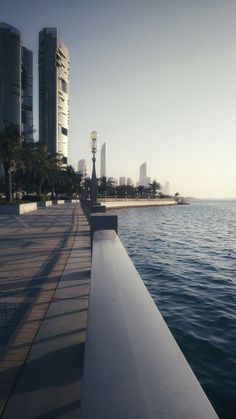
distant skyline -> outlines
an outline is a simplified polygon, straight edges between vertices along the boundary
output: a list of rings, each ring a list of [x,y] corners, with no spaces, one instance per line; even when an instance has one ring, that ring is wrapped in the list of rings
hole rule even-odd
[[[148,165],[148,176],[164,184],[168,180],[171,185],[171,192],[179,192],[184,195],[199,197],[236,197],[236,125],[235,121],[236,107],[236,1],[228,0],[100,0],[42,0],[38,2],[30,0],[0,0],[0,21],[13,25],[22,32],[24,45],[34,51],[34,125],[37,131],[34,138],[38,140],[38,34],[43,27],[57,27],[62,38],[70,51],[71,61],[70,100],[69,161],[76,169],[78,160],[85,159],[89,163],[88,174],[91,170],[90,131],[98,130],[100,147],[105,141],[109,149],[107,175],[117,178],[123,176],[130,177],[136,182],[139,176],[139,167],[145,161]],[[100,173],[99,157],[96,174]]]

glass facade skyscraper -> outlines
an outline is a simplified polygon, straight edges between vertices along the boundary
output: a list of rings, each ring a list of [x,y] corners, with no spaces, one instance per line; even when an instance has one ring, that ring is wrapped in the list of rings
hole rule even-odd
[[[22,103],[21,99],[22,95],[22,88],[21,84],[22,76],[21,68],[22,58],[22,38],[19,30],[5,23],[0,23],[0,126],[6,121],[15,123],[21,131],[21,114],[22,110],[21,107]]]
[[[25,141],[32,140],[33,122],[33,110],[32,99],[33,79],[32,56],[32,51],[22,47],[22,37],[20,31],[14,27],[4,23],[0,23],[0,126],[1,128],[4,122],[12,122],[18,126],[20,133],[24,133],[24,137]]]

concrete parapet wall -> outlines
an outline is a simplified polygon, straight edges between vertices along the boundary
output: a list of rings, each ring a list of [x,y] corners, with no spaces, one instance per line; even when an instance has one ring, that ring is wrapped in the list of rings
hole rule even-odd
[[[37,206],[40,207],[50,207],[52,205],[52,201],[44,201],[46,202],[41,201],[39,202],[37,202]]]
[[[65,200],[57,200],[53,202],[58,205],[66,203],[65,202]]]
[[[92,208],[92,213],[105,213],[106,211],[106,206],[104,205],[97,204],[99,205],[93,205]]]
[[[0,205],[0,214],[5,214],[20,215],[37,210],[37,203],[35,202],[31,203],[27,203],[16,205]]]
[[[89,308],[83,376],[81,419],[177,419],[216,419],[217,416],[156,306],[118,237],[114,231],[96,231],[94,234]]]
[[[117,234],[118,230],[118,219],[117,215],[113,214],[109,214],[109,215],[101,213],[91,213],[90,216],[90,222],[91,234],[93,235],[94,232],[100,230],[115,230]]]

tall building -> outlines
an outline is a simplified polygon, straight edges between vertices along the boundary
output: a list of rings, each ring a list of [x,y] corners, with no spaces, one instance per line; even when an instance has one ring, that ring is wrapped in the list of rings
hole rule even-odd
[[[59,36],[57,28],[44,28],[39,34],[39,124],[39,141],[48,146],[48,151],[52,154],[58,153],[62,156],[65,164],[67,164],[68,160],[69,136],[68,138],[69,118],[69,51],[63,43]]]
[[[127,180],[127,186],[133,186],[134,184],[132,178],[128,177]]]
[[[166,181],[164,187],[163,186],[162,190],[165,195],[170,195],[170,182]]]
[[[101,172],[101,177],[107,177],[107,145],[105,142],[102,146],[101,151],[101,169],[100,174]]]
[[[78,161],[78,171],[82,173],[84,174],[82,175],[87,175],[87,167],[86,160],[84,159],[82,159]]]
[[[118,182],[116,178],[112,177],[109,177],[108,179],[108,183],[109,181],[111,185],[115,187],[118,186]]]
[[[126,177],[120,177],[119,180],[119,186],[123,186],[126,185]]]
[[[25,142],[33,142],[33,55],[32,51],[24,47],[23,46],[23,50],[22,83],[22,94],[23,98],[22,105],[22,130],[23,128]]]
[[[20,133],[24,132],[24,138],[27,142],[32,140],[33,122],[33,109],[32,100],[33,78],[32,56],[32,52],[22,46],[22,37],[20,31],[14,27],[5,23],[0,23],[0,128],[5,121],[12,122],[18,126]]]
[[[144,163],[140,166],[139,173],[139,180],[138,185],[147,186],[148,186],[149,183],[151,179],[149,178],[151,177],[147,177],[147,164],[146,162]]]
[[[22,52],[22,39],[20,31],[12,26],[4,23],[0,23],[0,127],[6,121],[12,122],[19,126],[20,132],[22,131],[21,120],[22,111],[21,107],[22,101],[21,102],[22,95],[21,74]]]
[[[139,180],[141,183],[141,180],[146,178],[147,174],[147,164],[146,162],[144,163],[140,166],[139,173]]]

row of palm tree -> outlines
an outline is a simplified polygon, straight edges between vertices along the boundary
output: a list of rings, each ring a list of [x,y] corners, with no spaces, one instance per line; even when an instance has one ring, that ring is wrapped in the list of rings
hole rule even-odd
[[[23,138],[20,134],[17,126],[10,122],[6,122],[0,132],[0,163],[3,167],[5,183],[5,189],[6,199],[12,203],[13,197],[13,190],[21,189],[30,192],[36,192],[37,196],[41,197],[43,192],[51,192],[53,196],[55,193],[65,193],[70,196],[74,193],[80,193],[81,179],[81,175],[71,166],[64,167],[62,158],[59,155],[53,156],[48,153],[46,145],[36,142],[27,144],[23,142]]]
[[[155,180],[149,183],[149,188],[142,185],[136,187],[129,185],[124,185],[116,186],[114,182],[104,176],[98,180],[98,194],[104,197],[108,196],[119,197],[139,197],[143,198],[144,196],[155,197],[158,195],[158,191],[160,191],[161,187],[160,183]]]
[[[28,144],[24,142],[17,126],[11,122],[5,122],[0,132],[0,165],[2,164],[4,172],[6,199],[11,202],[13,198],[13,190],[24,190],[30,193],[36,193],[37,197],[41,197],[43,192],[46,193],[51,192],[52,196],[59,194],[65,194],[70,197],[73,193],[80,194],[82,189],[82,195],[83,199],[88,199],[90,191],[90,178],[83,178],[82,173],[76,172],[72,166],[64,167],[63,160],[59,155],[52,156],[47,150],[46,145],[37,142],[33,142]],[[149,183],[149,187],[145,187],[141,185],[136,188],[129,185],[116,186],[113,181],[104,177],[97,180],[98,194],[104,197],[109,196],[118,197],[151,197],[155,198],[160,192],[161,187],[160,183],[155,180]]]

